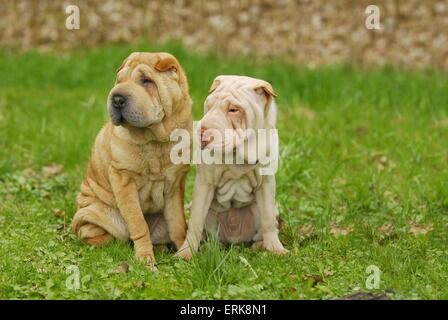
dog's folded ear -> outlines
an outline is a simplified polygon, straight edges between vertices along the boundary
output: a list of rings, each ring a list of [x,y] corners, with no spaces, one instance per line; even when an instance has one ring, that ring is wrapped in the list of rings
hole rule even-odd
[[[154,67],[157,71],[165,73],[170,77],[176,81],[179,81],[179,74],[180,66],[177,60],[172,56],[163,54],[164,55],[160,55],[160,59],[154,66]]]
[[[267,121],[274,121],[271,125],[273,127],[275,126],[275,119],[274,118],[270,119],[267,118],[271,118],[267,115],[272,111],[271,109],[272,101],[277,95],[269,82],[263,81],[259,82],[261,83],[255,85],[255,92],[260,95],[264,96],[266,99],[266,103],[264,109],[264,113]]]
[[[176,74],[179,68],[179,65],[176,59],[175,58],[171,56],[166,56],[168,57],[161,57],[161,59],[155,64],[154,68],[158,71],[163,72],[170,71]]]
[[[267,81],[262,81],[260,84],[256,85],[255,90],[258,94],[263,94],[267,96],[267,98],[271,97],[275,97],[277,96],[270,83],[266,82]]]
[[[216,77],[211,86],[212,87],[210,87],[208,92],[209,94],[213,92],[221,83],[221,81],[217,78]]]

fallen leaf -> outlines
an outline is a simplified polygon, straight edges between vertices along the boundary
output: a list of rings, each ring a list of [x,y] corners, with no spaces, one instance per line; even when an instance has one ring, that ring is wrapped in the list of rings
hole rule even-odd
[[[135,283],[135,287],[140,288],[144,288],[146,287],[146,283],[143,281],[138,281]]]
[[[434,121],[436,123],[434,123],[436,127],[443,128],[448,128],[448,118],[441,118],[443,119],[439,119]]]
[[[387,168],[392,168],[396,167],[395,163],[391,160],[385,155],[381,154],[376,154],[370,157],[371,161],[375,162],[377,165],[378,170],[381,171],[385,170]]]
[[[306,274],[303,276],[303,280],[307,282],[313,287],[319,283],[323,283],[324,281],[322,276],[320,275],[310,274]]]
[[[297,278],[297,275],[294,273],[289,273],[288,275],[289,279],[294,280],[298,279]]]
[[[29,178],[35,177],[38,174],[31,168],[27,168],[22,171],[22,175],[23,177],[28,179]]]
[[[64,167],[62,164],[52,163],[43,167],[42,168],[42,174],[46,177],[53,177],[58,175],[62,173],[64,169]]]
[[[300,115],[309,120],[314,120],[316,116],[316,112],[311,109],[307,107],[301,107],[297,108],[297,111]]]
[[[334,272],[330,270],[324,270],[323,274],[325,277],[329,277],[334,275]]]
[[[398,202],[400,200],[399,197],[396,196],[393,192],[386,190],[383,194],[384,198],[387,200],[394,202]]]
[[[57,217],[63,217],[65,216],[65,212],[57,208],[55,208],[54,210],[53,208],[54,215]]]
[[[353,225],[348,225],[350,226],[345,227],[341,225],[337,225],[334,223],[333,222],[330,228],[330,234],[334,236],[345,236],[349,234],[353,231]]]
[[[307,237],[314,236],[316,232],[314,226],[311,224],[303,224],[305,225],[298,226],[296,231],[298,236]]]
[[[393,233],[394,231],[394,226],[392,224],[386,223],[376,228],[376,232],[381,235],[389,235]]]
[[[433,230],[433,223],[427,224],[429,225],[418,224],[414,222],[412,222],[410,227],[409,232],[410,233],[416,236],[419,235],[425,235],[431,231]]]
[[[129,270],[129,266],[127,262],[126,261],[122,261],[120,264],[119,269],[118,267],[118,272],[123,273],[127,273]]]
[[[358,126],[355,130],[357,135],[361,135],[360,136],[365,134],[366,132],[367,134],[368,129],[367,127],[361,126],[359,128]]]

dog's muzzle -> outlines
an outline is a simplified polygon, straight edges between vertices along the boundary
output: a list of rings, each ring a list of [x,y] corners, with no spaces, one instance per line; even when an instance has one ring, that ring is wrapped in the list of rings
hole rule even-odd
[[[124,109],[125,109],[128,102],[128,98],[126,96],[119,94],[113,94],[109,99],[109,105],[108,109],[111,120],[114,125],[121,125],[124,121],[125,120],[122,113]]]
[[[114,125],[122,125],[126,123],[134,127],[147,127],[158,122],[162,121],[165,115],[162,108],[154,106],[152,112],[142,111],[141,106],[140,108],[135,105],[136,102],[129,96],[124,95],[120,93],[110,95],[108,105],[108,109],[109,115],[111,120]]]

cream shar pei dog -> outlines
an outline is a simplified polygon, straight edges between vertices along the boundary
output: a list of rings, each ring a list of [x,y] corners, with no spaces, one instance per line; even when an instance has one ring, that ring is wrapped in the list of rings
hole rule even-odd
[[[170,159],[170,151],[175,143],[169,140],[170,133],[177,128],[191,132],[192,123],[191,108],[192,103],[185,74],[175,57],[167,53],[132,53],[123,63],[117,72],[116,83],[108,95],[108,110],[111,121],[105,125],[96,137],[86,175],[81,185],[81,191],[77,198],[77,210],[72,223],[73,230],[83,242],[93,245],[103,245],[114,239],[133,240],[136,258],[145,261],[150,269],[155,270],[153,244],[164,244],[172,242],[179,248],[184,241],[186,229],[183,200],[184,195],[185,177],[189,168],[188,164],[173,164]]]
[[[198,165],[193,192],[193,198],[186,240],[176,255],[185,259],[190,259],[193,251],[198,249],[205,228],[208,233],[215,234],[223,243],[253,242],[254,247],[261,248],[280,254],[288,253],[278,238],[277,210],[275,200],[275,174],[260,174],[261,165],[259,155],[255,149],[268,153],[278,152],[278,148],[271,148],[269,142],[270,138],[266,138],[260,143],[261,138],[257,135],[258,129],[276,129],[276,106],[274,100],[275,94],[271,85],[265,81],[243,76],[218,76],[213,82],[204,106],[205,116],[200,120],[199,131],[202,149],[214,150],[223,157],[228,156],[233,160],[230,164],[202,163]],[[247,129],[254,129],[251,136]],[[241,161],[237,164],[237,156]]]

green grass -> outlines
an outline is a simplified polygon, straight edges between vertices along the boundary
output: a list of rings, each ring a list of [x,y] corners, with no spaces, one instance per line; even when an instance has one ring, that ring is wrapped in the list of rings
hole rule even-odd
[[[361,70],[355,67],[337,66],[313,70],[301,68],[275,61],[244,58],[231,60],[215,56],[194,54],[174,44],[161,47],[116,45],[85,52],[54,54],[0,52],[0,298],[59,298],[140,299],[201,298],[332,299],[358,291],[372,291],[365,287],[368,265],[377,265],[381,271],[380,287],[373,292],[387,292],[392,299],[415,298],[448,298],[448,186],[448,75],[437,71],[405,72],[389,68],[378,70]],[[102,248],[89,247],[79,242],[71,232],[63,229],[64,217],[57,217],[52,210],[57,208],[64,211],[68,225],[75,211],[75,198],[83,176],[95,135],[106,120],[106,98],[114,80],[114,72],[126,55],[135,50],[165,50],[176,55],[186,70],[194,103],[194,119],[200,119],[204,99],[213,78],[220,74],[244,74],[269,80],[278,93],[278,125],[281,142],[280,166],[277,175],[277,198],[284,223],[280,236],[291,254],[281,258],[240,245],[225,248],[212,241],[207,243],[191,262],[178,261],[172,253],[156,253],[159,272],[152,273],[132,260],[133,250],[130,244],[118,243]],[[81,286],[77,291],[66,288],[67,268],[73,265],[80,269]],[[66,169],[56,178],[47,178],[38,173],[49,163],[62,163]],[[417,236],[409,232],[412,223],[427,226],[433,223],[433,230],[425,235]],[[331,233],[332,225],[347,227],[353,224],[353,231],[345,236],[336,236]],[[379,233],[376,228],[386,223],[394,226],[390,233]],[[187,201],[191,200],[191,185],[194,172],[189,171]],[[117,272],[122,261],[128,261],[129,272]],[[299,232],[303,225],[311,225],[312,232]],[[30,177],[30,168],[38,174]]]

